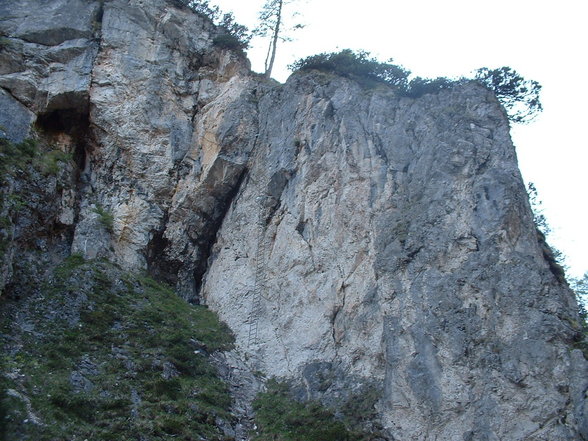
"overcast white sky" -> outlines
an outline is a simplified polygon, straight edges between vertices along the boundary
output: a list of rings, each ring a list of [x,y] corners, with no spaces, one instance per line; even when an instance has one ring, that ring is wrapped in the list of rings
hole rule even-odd
[[[296,19],[306,24],[305,28],[293,34],[295,41],[279,45],[274,75],[277,80],[284,82],[289,74],[285,66],[301,57],[348,48],[366,50],[383,61],[391,58],[417,75],[427,77],[468,75],[477,68],[511,66],[526,78],[535,80],[542,84],[543,113],[533,122],[525,126],[515,125],[512,133],[524,179],[535,183],[553,231],[549,241],[565,253],[571,275],[578,277],[588,270],[588,235],[586,231],[588,215],[585,192],[587,180],[585,170],[588,157],[588,141],[583,132],[587,124],[585,108],[588,103],[586,47],[588,42],[586,2],[578,0],[561,0],[557,2],[538,0],[413,0],[395,1],[373,0],[299,0],[290,6],[303,14]],[[240,23],[254,28],[263,0],[212,0],[225,11],[232,11]],[[267,42],[255,39],[249,53],[253,69],[262,72]]]

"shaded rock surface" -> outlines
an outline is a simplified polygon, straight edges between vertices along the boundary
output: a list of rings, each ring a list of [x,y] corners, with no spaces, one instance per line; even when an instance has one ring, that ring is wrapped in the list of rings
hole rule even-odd
[[[577,335],[577,305],[536,231],[503,110],[491,92],[473,83],[415,99],[399,97],[388,89],[366,90],[346,79],[315,73],[294,75],[282,86],[252,76],[244,56],[214,47],[212,40],[219,31],[207,19],[166,0],[138,1],[26,0],[0,3],[0,31],[10,43],[0,49],[0,125],[10,140],[19,141],[30,135],[29,123],[34,123],[43,139],[71,155],[76,168],[65,184],[56,187],[51,205],[33,198],[31,203],[65,230],[58,241],[30,239],[47,236],[46,228],[27,214],[10,218],[11,228],[28,233],[12,236],[11,252],[3,255],[2,268],[23,268],[3,271],[8,294],[18,291],[27,259],[40,251],[63,255],[65,247],[88,258],[109,258],[127,269],[144,270],[171,284],[188,300],[208,303],[235,332],[238,350],[218,362],[236,397],[234,408],[241,425],[227,430],[227,436],[246,437],[251,415],[250,401],[260,386],[252,370],[298,382],[300,398],[318,399],[335,407],[363,387],[379,385],[378,418],[391,440],[555,440],[588,439],[585,398],[588,385],[585,359],[571,346]],[[80,368],[71,379],[82,390],[91,387]]]
[[[30,136],[30,126],[34,119],[34,114],[10,95],[3,90],[0,90],[0,107],[4,111],[0,115],[0,135],[8,139],[13,142],[20,142]]]

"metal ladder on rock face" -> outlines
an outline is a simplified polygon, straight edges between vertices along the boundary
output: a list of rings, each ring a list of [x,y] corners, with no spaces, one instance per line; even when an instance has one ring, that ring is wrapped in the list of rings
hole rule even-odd
[[[259,205],[258,209],[257,230],[257,246],[255,256],[255,277],[249,321],[248,346],[251,347],[258,344],[258,328],[259,316],[261,313],[261,302],[265,288],[266,281],[265,260],[265,226],[264,208],[265,196],[259,196],[256,198]]]

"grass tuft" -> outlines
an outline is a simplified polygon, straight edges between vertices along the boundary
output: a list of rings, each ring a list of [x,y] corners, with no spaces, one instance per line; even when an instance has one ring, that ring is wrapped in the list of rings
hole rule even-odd
[[[218,419],[229,420],[231,400],[227,387],[219,378],[205,351],[196,351],[194,341],[209,352],[231,348],[234,339],[226,326],[207,308],[189,304],[174,294],[172,290],[148,278],[127,274],[104,261],[85,261],[80,255],[71,255],[56,269],[54,278],[47,283],[33,308],[27,308],[27,321],[35,324],[35,328],[23,330],[14,325],[7,332],[11,334],[11,341],[20,340],[19,346],[4,345],[15,354],[4,361],[0,381],[0,417],[4,421],[5,439],[33,439],[41,441],[73,439],[113,440],[135,440],[138,433],[150,441],[171,439],[190,440],[197,436],[210,440],[225,440],[223,433],[217,426]],[[6,396],[11,388],[30,400],[31,410],[42,424],[31,423],[24,403],[17,407],[14,396]]]

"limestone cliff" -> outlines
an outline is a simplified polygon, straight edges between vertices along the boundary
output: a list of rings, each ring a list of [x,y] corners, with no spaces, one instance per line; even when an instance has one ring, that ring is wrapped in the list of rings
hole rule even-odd
[[[171,284],[188,300],[208,304],[235,332],[237,351],[227,356],[236,365],[293,381],[301,399],[318,399],[333,407],[369,389],[378,390],[377,416],[388,440],[588,440],[586,400],[587,366],[581,352],[572,348],[578,316],[574,297],[537,236],[504,111],[492,93],[474,82],[412,100],[386,89],[368,90],[347,79],[320,73],[294,74],[283,86],[252,75],[243,56],[214,46],[213,37],[219,32],[210,21],[172,2],[129,0],[28,0],[0,3],[2,42],[0,49],[0,124],[7,137],[15,142],[35,135],[73,157],[58,177],[37,176],[48,196],[20,217],[6,209],[10,227],[2,265],[4,290],[11,296],[26,295],[33,256],[80,253],[87,258],[105,257],[130,270],[147,269],[153,276]],[[7,188],[19,184],[18,176],[9,177]]]

